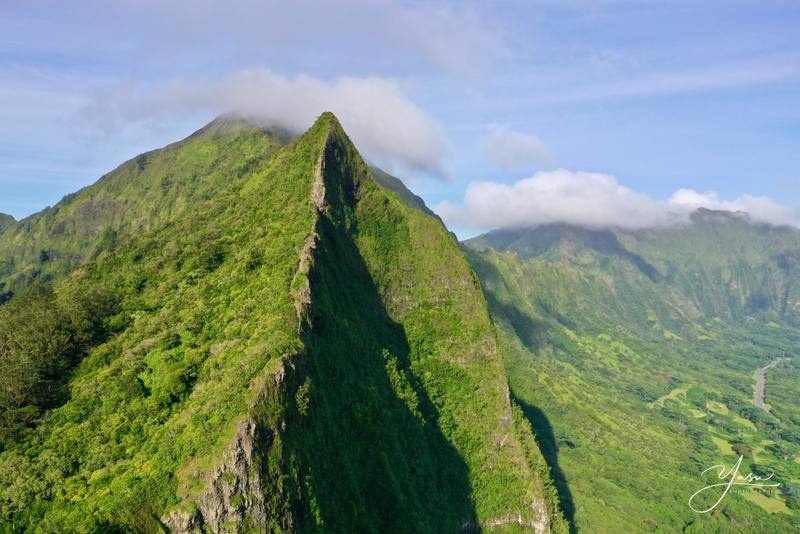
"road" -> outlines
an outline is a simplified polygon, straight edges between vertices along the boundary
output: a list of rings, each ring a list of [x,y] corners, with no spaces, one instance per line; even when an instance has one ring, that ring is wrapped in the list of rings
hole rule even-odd
[[[756,386],[754,394],[754,404],[758,407],[768,412],[770,411],[770,406],[764,402],[764,397],[766,378],[766,374],[768,370],[774,367],[784,359],[780,358],[757,370],[757,375]]]

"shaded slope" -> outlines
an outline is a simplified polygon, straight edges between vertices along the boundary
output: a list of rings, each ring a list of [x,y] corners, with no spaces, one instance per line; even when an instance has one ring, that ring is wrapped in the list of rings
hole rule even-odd
[[[332,115],[326,114],[298,141],[250,167],[238,186],[142,235],[124,236],[63,282],[57,290],[64,293],[102,284],[117,293],[121,311],[108,320],[112,337],[89,352],[69,383],[71,397],[19,446],[0,455],[0,518],[18,528],[96,531],[130,530],[219,531],[450,531],[479,527],[500,530],[561,528],[554,488],[526,421],[511,403],[493,328],[476,279],[456,244],[437,221],[405,205],[379,187]]]

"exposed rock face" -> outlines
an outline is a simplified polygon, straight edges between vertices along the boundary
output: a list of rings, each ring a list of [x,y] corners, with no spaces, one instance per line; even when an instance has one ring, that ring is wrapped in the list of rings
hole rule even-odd
[[[251,415],[237,424],[234,438],[222,455],[222,462],[209,473],[197,468],[187,478],[203,481],[203,488],[200,494],[190,493],[184,500],[183,506],[170,512],[161,521],[171,532],[193,534],[212,532],[237,532],[292,531],[294,523],[292,505],[282,473],[286,469],[282,462],[270,469],[268,457],[270,450],[281,452],[281,434],[287,429],[282,414],[270,414],[262,408],[273,404],[280,398],[285,404],[289,390],[296,391],[298,372],[295,364],[304,359],[305,353],[281,358],[276,369],[260,384],[261,392],[249,407]]]
[[[255,452],[256,442],[260,446],[269,446],[271,439],[269,431],[261,430],[253,419],[245,419],[238,424],[235,439],[228,449],[223,453],[223,463],[210,474],[204,492],[194,499],[198,510],[191,512],[174,511],[162,521],[172,532],[198,533],[207,530],[214,532],[223,532],[226,526],[236,525],[236,532],[241,532],[241,526],[246,524],[256,531],[266,529],[267,519],[266,508],[262,491],[261,472]]]
[[[539,500],[531,505],[531,508],[537,512],[537,519],[526,519],[520,514],[512,515],[489,519],[484,525],[485,529],[491,531],[509,525],[514,525],[538,534],[542,534],[550,532],[550,523],[543,501]]]

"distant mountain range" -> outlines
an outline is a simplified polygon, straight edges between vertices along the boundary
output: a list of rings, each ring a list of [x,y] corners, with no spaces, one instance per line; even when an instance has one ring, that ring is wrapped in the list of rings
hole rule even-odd
[[[565,514],[579,532],[790,532],[800,530],[800,495],[788,489],[800,483],[800,401],[796,394],[800,376],[798,315],[800,230],[751,223],[745,214],[699,209],[684,226],[637,231],[550,225],[529,229],[497,230],[465,242],[469,259],[478,274],[500,331],[513,395],[532,421],[540,444],[552,468]],[[743,455],[742,471],[774,476],[783,489],[737,491],[706,515],[690,510],[688,497],[711,481],[700,472],[716,464],[731,466]],[[772,412],[766,412],[753,403],[757,369],[778,360],[767,376],[766,396]]]

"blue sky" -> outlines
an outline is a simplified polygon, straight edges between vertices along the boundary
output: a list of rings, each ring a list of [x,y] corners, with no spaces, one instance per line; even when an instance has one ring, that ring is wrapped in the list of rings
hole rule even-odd
[[[301,130],[323,109],[333,108],[365,156],[399,175],[464,237],[490,227],[558,221],[638,227],[662,224],[698,205],[745,210],[764,221],[798,225],[800,215],[800,3],[789,1],[553,1],[453,3],[371,1],[315,2],[96,0],[4,2],[0,9],[0,210],[21,218],[58,201],[63,195],[89,184],[126,159],[185,136],[221,112],[235,108]]]

